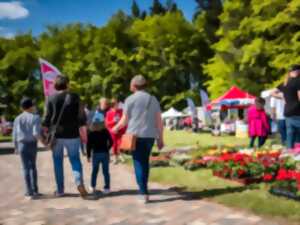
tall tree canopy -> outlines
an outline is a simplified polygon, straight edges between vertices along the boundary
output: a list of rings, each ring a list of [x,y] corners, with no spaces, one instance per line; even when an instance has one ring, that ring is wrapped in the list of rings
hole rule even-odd
[[[121,11],[117,12],[103,27],[97,27],[92,25],[74,24],[63,26],[49,26],[46,31],[37,37],[33,37],[30,33],[19,35],[11,39],[0,38],[0,103],[6,103],[8,107],[5,113],[11,117],[15,116],[19,108],[18,103],[23,95],[27,95],[35,98],[42,109],[43,100],[42,83],[39,76],[38,58],[42,57],[57,66],[71,81],[71,88],[80,94],[83,101],[94,106],[100,96],[112,97],[117,95],[124,99],[129,93],[129,81],[136,74],[144,74],[150,82],[149,90],[161,100],[163,107],[167,108],[172,105],[182,108],[186,106],[185,98],[189,96],[199,101],[198,87],[207,88],[212,97],[216,97],[234,84],[255,94],[259,94],[261,90],[271,87],[282,80],[286,68],[291,64],[300,62],[300,23],[299,19],[300,11],[300,2],[296,0],[227,0],[197,1],[199,5],[195,18],[192,22],[188,21],[172,0],[164,1],[164,5],[154,0],[149,16],[135,6],[134,0],[132,14],[128,15]],[[190,76],[197,82],[195,90],[190,90]]]
[[[205,67],[205,71],[211,78],[208,82],[208,88],[213,97],[217,96],[233,84],[235,84],[255,94],[259,94],[260,91],[271,86],[283,77],[284,69],[291,64],[300,62],[299,54],[300,38],[299,40],[300,23],[297,18],[300,13],[300,2],[297,0],[267,0],[263,1],[255,0],[236,0],[234,1],[225,1],[224,6],[224,12],[220,15],[221,25],[217,33],[220,39],[213,47],[215,54],[214,56]]]

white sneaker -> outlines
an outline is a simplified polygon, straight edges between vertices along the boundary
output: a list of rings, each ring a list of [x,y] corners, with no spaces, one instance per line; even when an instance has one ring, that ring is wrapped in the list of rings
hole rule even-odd
[[[149,200],[149,195],[140,195],[138,199],[138,201],[144,204],[145,204],[149,203],[150,199]]]
[[[91,193],[95,193],[96,192],[96,188],[89,186],[89,190]]]
[[[104,189],[103,191],[103,195],[104,194],[106,195],[110,193],[110,189]]]
[[[25,200],[29,201],[34,199],[34,196],[27,195],[26,197],[25,195]]]

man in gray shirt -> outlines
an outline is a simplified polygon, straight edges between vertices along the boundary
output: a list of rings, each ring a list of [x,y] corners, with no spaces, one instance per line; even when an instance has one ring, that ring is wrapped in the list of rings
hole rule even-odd
[[[125,126],[128,125],[126,133],[135,135],[137,137],[136,148],[133,152],[133,159],[136,178],[139,189],[145,203],[149,202],[148,184],[149,172],[150,168],[149,163],[149,159],[155,139],[157,140],[158,149],[162,149],[164,145],[163,138],[163,126],[160,107],[158,100],[156,98],[145,91],[147,82],[143,76],[137,75],[131,80],[131,91],[134,93],[126,99],[124,106],[124,113],[119,123],[111,130],[116,133],[119,130]]]
[[[31,99],[27,98],[23,98],[21,102],[21,107],[24,111],[14,120],[13,135],[13,139],[16,151],[16,152],[20,154],[23,170],[24,177],[25,181],[26,189],[25,195],[27,199],[31,199],[38,195],[37,173],[36,164],[37,146],[37,142],[40,137],[41,131],[41,126],[40,117],[34,113],[34,105]]]

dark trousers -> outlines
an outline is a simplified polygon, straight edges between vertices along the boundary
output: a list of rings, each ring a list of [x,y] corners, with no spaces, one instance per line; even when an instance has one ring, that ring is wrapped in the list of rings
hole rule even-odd
[[[99,168],[100,163],[102,167],[102,171],[104,178],[104,189],[110,189],[110,181],[109,162],[109,153],[93,153],[92,160],[92,168],[91,183],[91,187],[95,188],[97,183],[97,179]]]
[[[38,186],[37,181],[38,183],[37,174],[36,162],[37,150],[37,144],[36,142],[24,143],[20,142],[19,144],[18,142],[18,151],[19,151],[22,164],[23,172],[25,183],[26,190],[25,195],[30,195],[30,196],[36,193],[38,193]]]
[[[284,120],[277,120],[278,130],[280,134],[281,138],[281,141],[284,146],[286,144],[287,136],[286,121]]]
[[[150,167],[149,160],[152,148],[154,144],[155,139],[153,138],[138,138],[136,144],[136,148],[133,152],[133,158],[135,173],[137,183],[139,187],[140,194],[144,194],[142,195],[148,194],[148,183]]]
[[[267,139],[267,137],[263,137],[253,136],[255,137],[251,137],[250,142],[250,143],[249,147],[252,148],[254,147],[255,141],[257,137],[258,139],[258,148],[262,147],[265,143]]]

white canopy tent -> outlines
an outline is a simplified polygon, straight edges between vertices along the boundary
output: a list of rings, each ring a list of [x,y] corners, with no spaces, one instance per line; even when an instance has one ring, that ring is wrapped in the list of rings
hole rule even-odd
[[[163,114],[162,112],[162,117],[163,119],[172,118],[184,117],[185,115],[182,113],[178,111],[172,107],[173,108],[171,108],[165,112]]]

